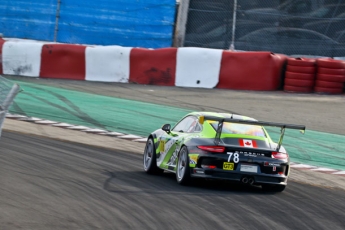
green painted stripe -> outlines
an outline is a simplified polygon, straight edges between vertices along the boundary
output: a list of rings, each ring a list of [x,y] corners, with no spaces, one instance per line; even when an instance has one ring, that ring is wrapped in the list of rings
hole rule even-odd
[[[143,136],[147,136],[151,132],[159,128],[165,123],[175,124],[179,119],[191,111],[191,110],[129,100],[109,97],[68,90],[23,82],[18,81],[24,92],[19,93],[10,109],[11,113],[21,114],[46,119],[97,128]],[[345,170],[345,136],[319,132],[307,130],[305,135],[300,134],[297,130],[287,130],[283,143],[290,155],[292,161],[302,163],[341,170]],[[268,132],[273,140],[278,141],[279,133],[276,129],[268,128]]]

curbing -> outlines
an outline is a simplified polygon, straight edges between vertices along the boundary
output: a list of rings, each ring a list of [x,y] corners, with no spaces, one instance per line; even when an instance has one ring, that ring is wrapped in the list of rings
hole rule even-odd
[[[33,117],[29,117],[21,115],[7,113],[5,118],[14,119],[20,121],[30,122],[42,125],[50,125],[56,127],[73,130],[84,132],[97,135],[103,135],[130,141],[144,143],[147,141],[147,138],[131,134],[126,134],[117,132],[109,131],[98,129],[90,128],[85,126],[75,125],[70,124],[51,121]],[[318,172],[340,176],[345,176],[345,171],[327,168],[314,166],[310,165],[291,162],[289,167],[299,170],[307,170],[311,171]]]

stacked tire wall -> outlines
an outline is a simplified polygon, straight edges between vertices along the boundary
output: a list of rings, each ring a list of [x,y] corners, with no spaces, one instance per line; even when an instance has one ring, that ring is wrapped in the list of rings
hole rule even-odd
[[[345,72],[345,63],[344,61],[329,59],[317,59],[317,72],[315,85],[314,90],[316,93],[335,94],[340,94],[344,92]]]
[[[345,61],[340,60],[336,60],[329,58],[320,58],[316,59],[308,58],[288,58],[287,63],[285,74],[284,85],[284,91],[288,92],[303,93],[313,93],[313,92],[321,94],[342,94],[345,88],[344,84],[345,80]]]
[[[288,58],[285,75],[284,87],[284,91],[290,92],[309,93],[313,92],[315,81],[316,67],[316,63],[315,59],[292,58]]]

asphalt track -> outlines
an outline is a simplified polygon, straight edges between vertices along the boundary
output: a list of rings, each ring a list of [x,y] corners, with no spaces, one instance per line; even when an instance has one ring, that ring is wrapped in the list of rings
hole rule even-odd
[[[283,193],[277,194],[264,193],[258,188],[254,187],[250,188],[235,184],[198,182],[192,186],[186,187],[177,185],[173,175],[153,176],[146,175],[142,170],[142,144],[134,144],[121,150],[121,142],[118,150],[103,148],[57,140],[26,134],[4,131],[0,143],[1,152],[0,183],[0,229],[219,229],[345,229],[345,186],[330,186],[333,182],[344,179],[340,176],[326,175],[327,181],[316,173],[312,175],[294,170],[287,189]],[[230,101],[237,113],[245,113],[249,107],[259,120],[263,115],[278,121],[283,117],[307,122],[312,126],[321,131],[341,134],[342,127],[339,127],[339,121],[345,118],[338,113],[343,111],[344,97],[316,96],[316,100],[304,95],[292,98],[288,97],[276,104],[277,95],[273,93],[263,93],[235,92],[233,99],[237,94],[254,101],[244,107]],[[141,98],[142,101],[151,98],[163,105],[167,100],[173,103],[190,104],[198,110],[206,110],[219,108],[218,99],[209,104],[212,90],[189,90],[161,87],[123,85],[91,84],[77,83],[55,80],[53,84],[63,84],[67,87],[83,90],[113,94],[130,99]],[[260,103],[260,95],[265,96],[265,102],[274,107],[267,116]],[[280,104],[284,105],[286,101],[302,109],[299,113],[295,113],[292,105],[288,111],[276,105]],[[309,119],[303,117],[303,112],[307,107],[314,108],[309,114],[316,114]],[[184,99],[192,92],[198,92],[197,96],[189,100]],[[193,100],[207,102],[205,107],[195,104]],[[216,91],[217,95],[225,100],[224,91]],[[339,118],[337,127],[330,118]],[[161,93],[158,98],[155,89]],[[319,113],[321,107],[325,109]],[[303,103],[298,101],[302,98]]]
[[[39,137],[9,132],[4,132],[1,140],[0,171],[1,176],[0,201],[0,229],[85,229],[229,229],[345,229],[345,194],[343,189],[312,185],[305,182],[290,181],[288,188],[282,193],[278,194],[263,193],[259,188],[254,187],[250,188],[235,184],[198,182],[192,186],[186,187],[177,184],[173,175],[151,176],[144,173],[142,169],[142,155],[131,152],[117,151]]]
[[[242,113],[262,120],[275,121],[285,123],[305,124],[307,128],[307,135],[300,135],[296,130],[287,130],[284,140],[284,145],[287,149],[293,162],[301,163],[340,170],[345,170],[345,146],[338,143],[345,143],[345,129],[341,125],[344,119],[335,118],[341,114],[345,114],[344,97],[335,96],[290,94],[279,92],[246,92],[221,90],[191,89],[123,84],[79,82],[58,80],[21,78],[13,78],[20,84],[24,91],[18,95],[10,111],[17,114],[42,118],[78,125],[137,135],[145,137],[154,130],[160,128],[162,124],[167,123],[173,124],[187,113],[193,110],[203,110]],[[273,140],[279,140],[279,129],[268,128]],[[241,112],[247,107],[256,109],[254,111]],[[309,107],[310,112],[306,115],[303,108]],[[295,111],[291,108],[291,103],[300,110]],[[270,113],[263,116],[267,109]],[[261,110],[262,106],[266,110]],[[288,109],[293,111],[283,111]]]

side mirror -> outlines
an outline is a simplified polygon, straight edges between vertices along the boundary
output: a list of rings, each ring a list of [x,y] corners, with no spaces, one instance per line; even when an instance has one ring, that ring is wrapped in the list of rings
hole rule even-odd
[[[171,131],[171,125],[169,124],[164,124],[161,129],[167,133],[169,134]]]

